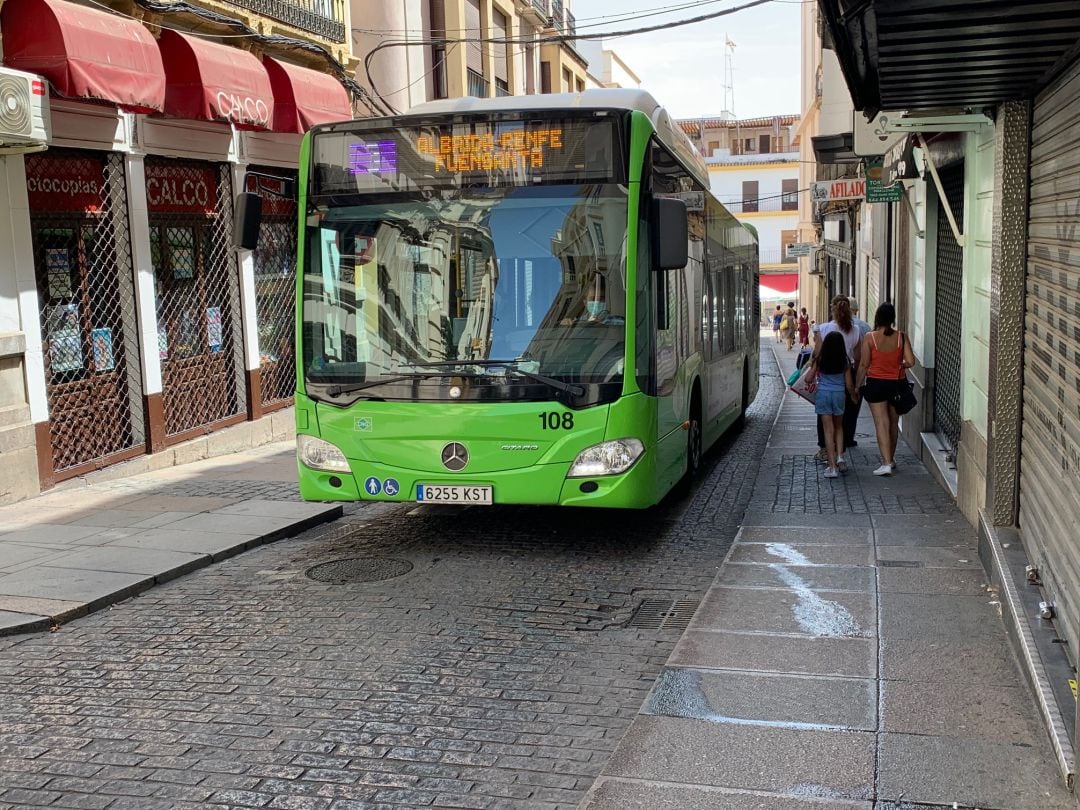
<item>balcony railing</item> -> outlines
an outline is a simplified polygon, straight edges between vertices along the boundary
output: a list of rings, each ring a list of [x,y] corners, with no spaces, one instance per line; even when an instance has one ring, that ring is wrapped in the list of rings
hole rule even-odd
[[[566,12],[566,33],[572,37],[576,37],[576,17],[568,9]]]
[[[532,4],[534,8],[542,17],[547,18],[549,14],[548,4],[548,0],[532,0]]]
[[[723,205],[733,214],[765,212],[798,212],[798,192],[787,195],[754,199],[744,199],[727,200],[720,198]]]
[[[231,4],[270,18],[331,41],[338,42],[346,42],[345,19],[345,0],[228,0]]]
[[[565,31],[564,9],[562,0],[551,0],[550,5],[550,14],[555,28],[560,31]]]
[[[787,264],[796,265],[798,262],[797,258],[787,256],[784,251],[778,250],[759,250],[759,265],[772,265]]]
[[[471,69],[467,70],[467,94],[470,96],[485,98],[488,96],[488,81],[483,75]]]

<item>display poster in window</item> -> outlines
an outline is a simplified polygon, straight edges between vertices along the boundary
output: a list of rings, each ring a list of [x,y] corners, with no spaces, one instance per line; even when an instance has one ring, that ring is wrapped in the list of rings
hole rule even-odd
[[[113,340],[113,334],[111,328],[96,328],[91,331],[94,367],[96,371],[108,371],[114,369],[115,363]]]
[[[169,357],[168,340],[168,334],[164,323],[160,321],[158,323],[158,342],[159,358],[162,362],[167,361]]]
[[[208,307],[206,312],[207,316],[207,338],[211,353],[217,353],[221,351],[222,337],[222,316],[220,307]]]
[[[193,247],[188,246],[173,246],[171,250],[173,274],[174,279],[193,279],[195,262]]]
[[[47,324],[47,332],[49,343],[50,368],[53,373],[63,373],[81,370],[83,366],[83,359],[77,305],[72,303],[55,306],[50,313]]]
[[[64,298],[72,295],[71,275],[70,252],[68,248],[47,248],[45,252],[46,266],[48,281],[48,293],[50,298]]]

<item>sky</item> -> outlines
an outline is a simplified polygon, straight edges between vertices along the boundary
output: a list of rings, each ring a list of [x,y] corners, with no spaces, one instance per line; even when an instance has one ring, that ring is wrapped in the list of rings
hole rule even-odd
[[[705,117],[723,111],[723,46],[725,35],[735,42],[734,113],[739,118],[800,113],[800,2],[773,2],[706,22],[639,35],[604,40],[604,47],[613,50],[642,79],[642,84],[675,118]],[[636,21],[608,23],[595,17],[687,4],[688,0],[655,0],[651,8],[648,0],[572,0],[571,8],[578,21],[579,33],[624,29],[689,18],[739,5],[741,0],[725,0]]]

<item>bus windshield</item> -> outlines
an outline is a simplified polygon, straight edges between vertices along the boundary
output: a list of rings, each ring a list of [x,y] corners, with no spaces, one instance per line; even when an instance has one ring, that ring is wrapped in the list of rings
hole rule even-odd
[[[608,400],[612,389],[621,389],[625,340],[627,191],[617,183],[598,183],[432,189],[348,198],[350,204],[318,206],[308,215],[302,315],[305,377],[310,393],[354,391],[353,395],[394,399],[440,399],[450,396],[469,398],[546,399],[553,393],[537,383],[538,376],[577,387],[595,385],[588,398]]]

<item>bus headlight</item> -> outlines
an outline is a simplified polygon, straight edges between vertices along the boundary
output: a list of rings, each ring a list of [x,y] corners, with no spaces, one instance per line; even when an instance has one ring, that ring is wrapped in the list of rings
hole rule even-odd
[[[336,446],[324,440],[305,434],[298,434],[297,439],[297,455],[300,462],[309,468],[322,471],[352,473],[345,455]]]
[[[571,467],[567,477],[574,478],[613,475],[623,473],[631,467],[645,450],[642,442],[635,438],[625,438],[605,442],[587,448],[579,453]]]

